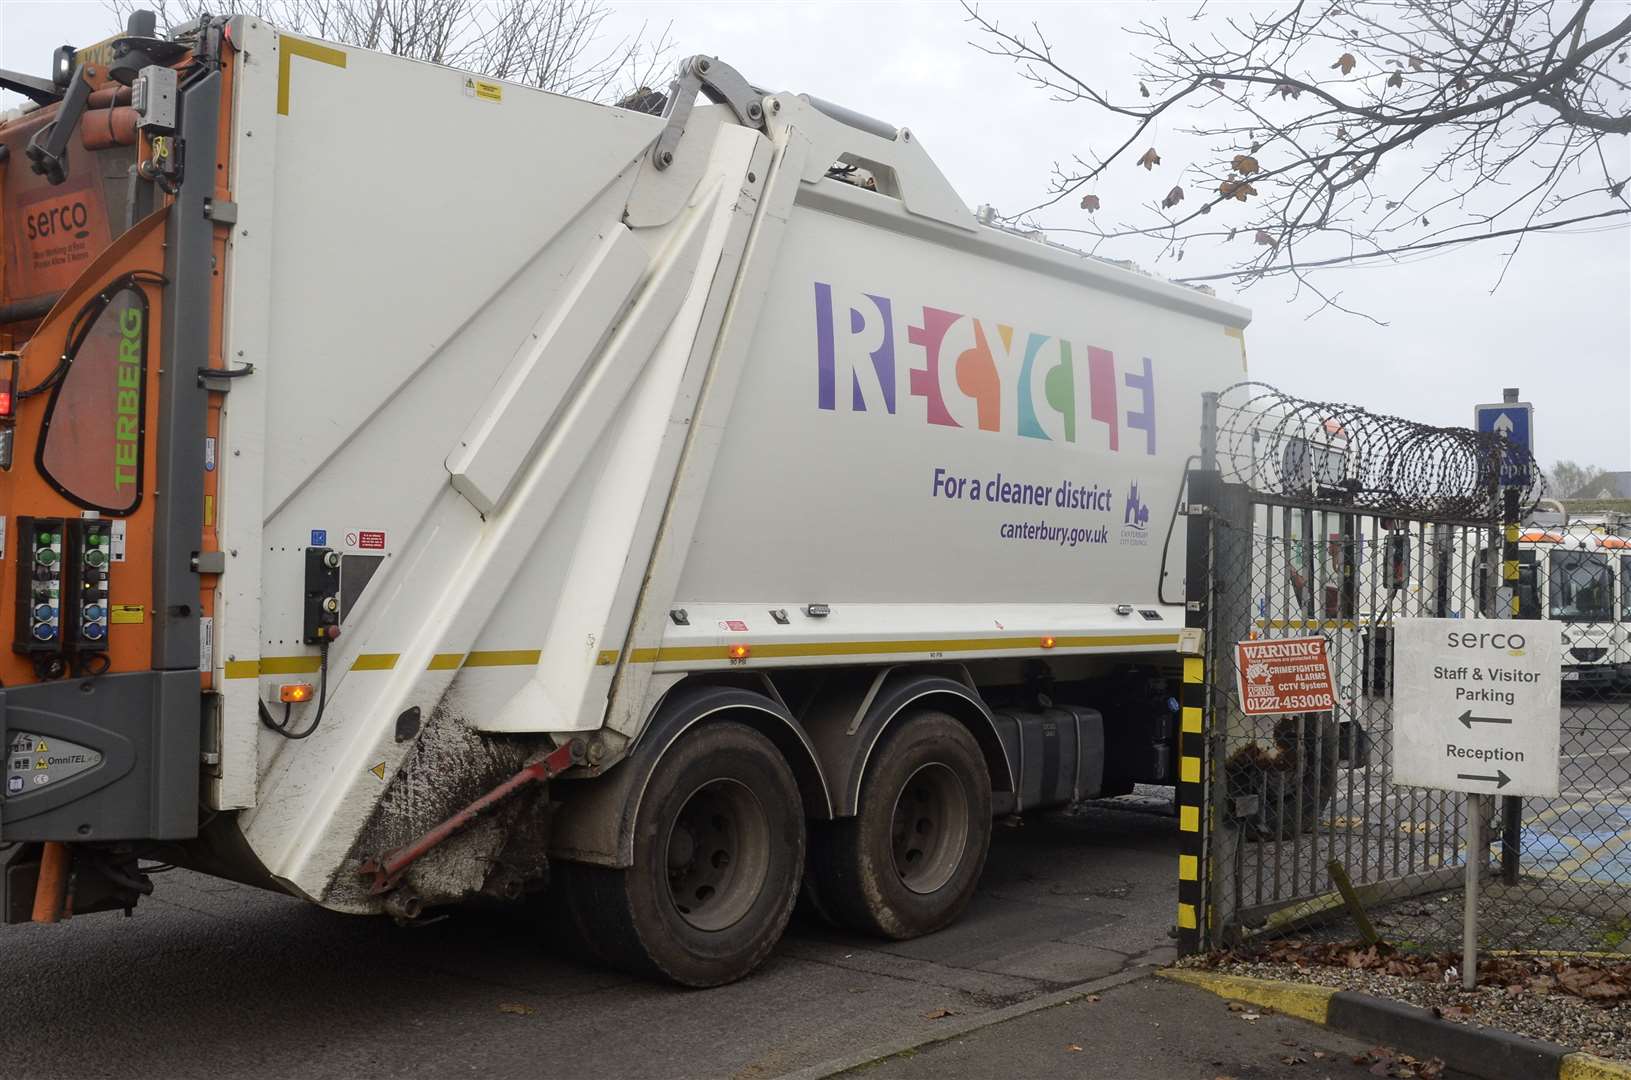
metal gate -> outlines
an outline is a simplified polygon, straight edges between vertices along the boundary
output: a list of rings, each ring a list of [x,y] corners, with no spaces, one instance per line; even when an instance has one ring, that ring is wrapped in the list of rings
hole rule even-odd
[[[1539,470],[1528,490],[1498,489],[1505,442],[1463,429],[1434,428],[1348,406],[1296,400],[1261,384],[1241,384],[1207,398],[1201,466],[1188,475],[1187,620],[1205,632],[1205,657],[1186,670],[1180,789],[1180,943],[1187,951],[1236,945],[1247,938],[1318,925],[1357,907],[1404,901],[1433,915],[1443,909],[1441,944],[1454,939],[1461,909],[1449,902],[1462,881],[1469,851],[1514,885],[1522,860],[1523,810],[1519,799],[1488,800],[1489,843],[1468,849],[1461,795],[1391,784],[1392,623],[1400,617],[1514,617],[1523,574],[1516,524],[1539,503]],[[1257,718],[1243,712],[1234,652],[1236,642],[1323,636],[1333,665],[1335,709]],[[1345,906],[1339,885],[1352,884]]]

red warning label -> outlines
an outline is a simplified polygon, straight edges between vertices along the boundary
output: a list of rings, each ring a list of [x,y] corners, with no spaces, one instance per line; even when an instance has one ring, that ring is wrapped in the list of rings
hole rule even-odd
[[[386,546],[386,534],[382,531],[359,531],[357,539],[357,547],[361,549],[376,550],[384,550]]]
[[[1335,708],[1334,688],[1326,639],[1322,637],[1240,641],[1236,643],[1237,684],[1242,711],[1248,715],[1274,715],[1305,712],[1331,711]]]

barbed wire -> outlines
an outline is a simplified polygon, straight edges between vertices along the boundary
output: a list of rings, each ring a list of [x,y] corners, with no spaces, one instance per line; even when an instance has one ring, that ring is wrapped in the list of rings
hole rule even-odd
[[[1338,503],[1376,514],[1494,524],[1500,520],[1502,471],[1525,478],[1520,491],[1520,513],[1532,511],[1546,493],[1543,473],[1528,451],[1499,436],[1456,427],[1438,427],[1369,411],[1356,405],[1300,399],[1262,382],[1239,382],[1219,392],[1216,445],[1218,466],[1225,481],[1245,484],[1253,491],[1269,497]]]

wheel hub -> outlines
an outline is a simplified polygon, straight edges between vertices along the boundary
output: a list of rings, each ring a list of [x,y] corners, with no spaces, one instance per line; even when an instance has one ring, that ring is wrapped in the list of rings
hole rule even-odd
[[[937,761],[922,766],[910,776],[897,795],[892,820],[891,838],[894,867],[903,884],[914,893],[927,894],[940,889],[952,878],[962,860],[968,839],[969,796],[962,782],[952,769]]]
[[[700,930],[717,931],[730,927],[748,913],[762,888],[768,871],[770,842],[768,817],[752,790],[731,779],[718,779],[700,786],[684,803],[671,828],[667,844],[666,861],[670,897],[681,919]]]

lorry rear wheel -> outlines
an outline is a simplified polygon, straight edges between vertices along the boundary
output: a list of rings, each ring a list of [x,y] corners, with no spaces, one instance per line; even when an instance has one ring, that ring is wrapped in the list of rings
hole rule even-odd
[[[645,790],[635,817],[634,864],[623,871],[573,864],[563,876],[575,922],[596,954],[618,968],[695,987],[717,986],[749,974],[768,954],[784,931],[795,901],[805,854],[805,827],[800,793],[790,768],[770,740],[743,724],[717,721],[691,730],[661,758]]]
[[[830,920],[852,928],[896,939],[912,938],[940,929],[961,914],[974,893],[986,857],[992,829],[990,779],[981,750],[964,725],[945,713],[926,710],[898,720],[875,750],[862,784],[856,816],[814,826],[806,891],[813,907]]]

